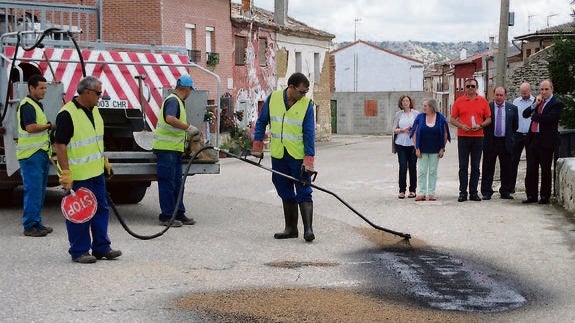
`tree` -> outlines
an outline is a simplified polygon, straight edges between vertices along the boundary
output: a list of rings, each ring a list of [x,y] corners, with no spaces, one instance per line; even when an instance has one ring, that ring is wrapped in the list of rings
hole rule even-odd
[[[556,38],[554,41],[554,46],[549,61],[548,67],[554,87],[554,92],[565,104],[565,108],[563,111],[560,122],[561,125],[566,128],[575,129],[575,47],[575,40]]]

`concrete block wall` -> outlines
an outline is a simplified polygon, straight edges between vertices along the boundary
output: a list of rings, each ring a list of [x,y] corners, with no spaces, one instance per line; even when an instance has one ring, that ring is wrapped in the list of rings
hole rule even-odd
[[[405,93],[411,96],[415,101],[415,109],[422,112],[422,101],[430,96],[422,90],[415,92],[337,92],[332,94],[331,99],[336,101],[337,109],[337,134],[392,134],[392,129],[393,117],[399,109],[397,104],[400,96]],[[372,100],[377,101],[377,116],[366,116],[364,105],[367,100]]]
[[[557,199],[558,203],[564,207],[567,211],[573,214],[575,213],[575,158],[560,158],[557,160],[556,171],[556,181],[555,183],[556,187]]]

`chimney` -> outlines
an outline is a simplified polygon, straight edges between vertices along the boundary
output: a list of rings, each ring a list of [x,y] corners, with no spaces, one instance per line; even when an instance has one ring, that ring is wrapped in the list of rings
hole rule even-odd
[[[252,5],[251,0],[242,0],[242,12],[251,12],[251,9]]]
[[[489,36],[489,42],[488,55],[491,57],[493,57],[494,53],[494,46],[495,48],[494,41],[494,36]]]
[[[274,11],[274,22],[277,24],[281,26],[285,26],[287,22],[288,12],[288,0],[275,0]]]
[[[467,58],[467,50],[464,48],[463,47],[460,51],[460,60],[463,60]]]

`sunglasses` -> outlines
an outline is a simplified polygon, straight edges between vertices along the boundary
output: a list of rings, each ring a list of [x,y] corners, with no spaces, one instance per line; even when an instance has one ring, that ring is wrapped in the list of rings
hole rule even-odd
[[[96,96],[100,96],[102,95],[102,91],[98,91],[93,89],[88,88],[85,90],[88,90],[94,92],[96,94],[98,95]]]
[[[476,88],[476,85],[474,85],[468,84],[470,85],[466,85],[466,88]]]
[[[304,90],[296,88],[295,89],[301,94],[307,94],[309,90],[308,88],[308,90]]]

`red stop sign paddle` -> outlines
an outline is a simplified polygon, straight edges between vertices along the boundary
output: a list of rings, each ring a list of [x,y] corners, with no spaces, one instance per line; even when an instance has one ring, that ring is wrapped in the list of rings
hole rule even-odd
[[[71,193],[63,198],[61,204],[61,209],[63,214],[66,219],[74,223],[84,223],[90,220],[96,212],[98,203],[93,192],[86,188],[82,187],[75,191],[71,189]]]

